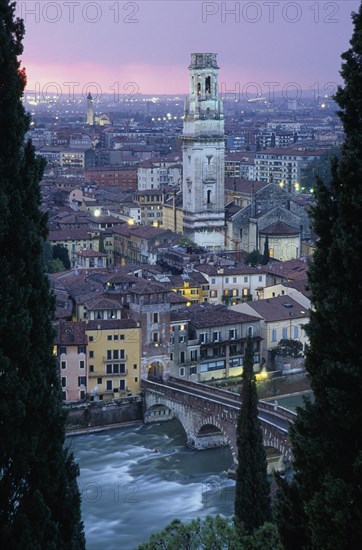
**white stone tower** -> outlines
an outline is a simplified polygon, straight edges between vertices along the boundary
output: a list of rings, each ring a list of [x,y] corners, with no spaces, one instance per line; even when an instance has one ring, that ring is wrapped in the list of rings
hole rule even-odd
[[[185,100],[183,134],[183,228],[184,234],[201,246],[216,250],[224,248],[225,242],[224,180],[224,161],[225,151],[223,106],[218,97],[218,67],[215,53],[192,53],[189,69],[190,83],[190,95]]]
[[[90,125],[94,125],[94,116],[93,99],[91,93],[89,92],[87,96],[87,124]]]

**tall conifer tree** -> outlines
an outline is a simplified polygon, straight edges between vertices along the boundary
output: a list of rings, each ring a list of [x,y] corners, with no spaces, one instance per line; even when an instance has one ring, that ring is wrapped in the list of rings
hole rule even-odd
[[[244,360],[242,379],[241,400],[241,405],[237,428],[238,465],[236,475],[236,485],[234,514],[236,527],[243,531],[251,532],[271,519],[270,492],[270,486],[267,476],[267,464],[261,428],[258,416],[258,401],[255,377],[253,369],[254,364],[253,355],[253,340],[248,337]]]
[[[25,74],[18,59],[23,50],[22,43],[24,32],[23,22],[14,18],[15,4],[5,0],[0,0],[0,291],[1,316],[0,321],[0,547],[7,550],[32,549],[84,549],[84,536],[80,513],[80,497],[76,481],[78,469],[69,453],[64,446],[65,428],[56,363],[52,353],[53,332],[51,322],[53,304],[49,284],[44,272],[42,248],[46,235],[46,220],[40,211],[40,181],[44,164],[35,157],[33,146],[23,139],[30,123],[21,100],[25,85]]]
[[[362,4],[358,13],[352,15],[354,26],[350,49],[341,56],[343,60],[341,74],[345,83],[338,90],[335,98],[340,108],[339,115],[344,125],[345,139],[340,160],[332,162],[332,183],[329,188],[319,179],[316,188],[316,206],[313,211],[313,224],[319,239],[309,270],[309,285],[312,292],[312,309],[308,331],[310,345],[306,358],[306,367],[316,402],[307,404],[305,410],[299,409],[297,421],[290,432],[294,457],[295,481],[290,485],[282,481],[277,510],[280,530],[285,546],[289,549],[308,548],[328,550],[353,550],[362,547],[362,272],[362,8]]]

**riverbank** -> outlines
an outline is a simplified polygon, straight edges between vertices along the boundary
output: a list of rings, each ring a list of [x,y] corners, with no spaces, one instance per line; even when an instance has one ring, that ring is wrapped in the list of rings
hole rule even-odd
[[[134,421],[128,421],[95,427],[95,426],[86,427],[82,427],[77,429],[70,429],[66,431],[66,437],[95,433],[100,432],[107,431],[107,430],[124,428],[135,425],[143,425],[143,420],[136,420]]]

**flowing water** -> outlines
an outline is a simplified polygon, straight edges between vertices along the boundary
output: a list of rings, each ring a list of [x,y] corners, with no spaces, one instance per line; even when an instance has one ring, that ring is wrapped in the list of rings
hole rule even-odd
[[[185,521],[217,514],[228,516],[233,514],[235,482],[227,478],[227,470],[232,463],[231,451],[227,447],[196,452],[186,447],[186,435],[177,420],[160,424],[136,425],[66,438],[80,466],[79,488],[82,495],[82,510],[88,550],[134,550],[141,542],[145,542],[151,533],[159,531],[175,518]]]

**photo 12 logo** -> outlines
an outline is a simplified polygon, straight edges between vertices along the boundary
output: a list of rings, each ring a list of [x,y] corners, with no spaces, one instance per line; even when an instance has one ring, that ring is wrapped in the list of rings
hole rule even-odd
[[[261,98],[269,103],[273,103],[276,99],[277,93],[285,100],[292,101],[298,101],[305,97],[307,92],[312,97],[315,102],[319,102],[321,97],[325,97],[332,98],[337,91],[338,87],[337,83],[331,81],[324,83],[314,82],[313,84],[302,87],[298,82],[291,82],[283,83],[276,81],[266,81],[261,83],[253,81],[244,83],[237,81],[232,84],[221,82],[219,86],[219,92],[220,96],[223,101],[252,101],[256,98]]]
[[[44,23],[56,24],[60,22],[64,22],[72,24],[82,22],[89,24],[94,24],[103,20],[117,24],[123,23],[128,24],[133,24],[141,22],[138,17],[140,10],[139,3],[132,1],[127,2],[109,1],[94,2],[92,1],[65,1],[61,2],[53,1],[44,2],[36,1],[27,0],[16,3],[17,15],[26,22]]]
[[[205,23],[218,21],[222,23],[242,23],[255,24],[259,22],[265,22],[274,23],[279,20],[290,24],[294,24],[303,21],[308,21],[312,23],[326,23],[332,24],[339,23],[338,15],[339,11],[339,6],[338,2],[322,1],[309,2],[305,1],[300,2],[292,1],[266,1],[232,2],[222,2],[208,1],[202,3],[201,7],[202,15],[202,22]]]
[[[88,94],[90,93],[94,102],[99,101],[104,94],[113,95],[113,103],[119,103],[123,101],[130,101],[136,97],[140,92],[139,85],[135,82],[127,82],[123,84],[117,81],[112,83],[109,87],[103,88],[96,81],[88,82],[83,85],[79,82],[73,81],[59,83],[52,81],[42,85],[38,82],[29,85],[24,95],[25,101],[30,98],[38,102],[45,101],[50,97],[56,97],[57,100],[75,101],[77,96],[81,95],[85,102],[88,98]]]

